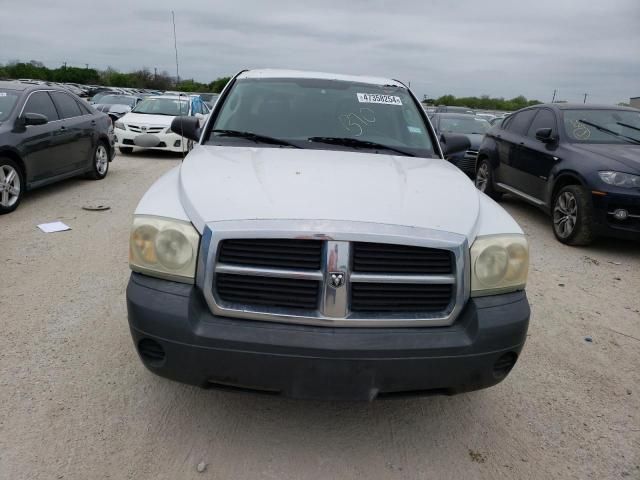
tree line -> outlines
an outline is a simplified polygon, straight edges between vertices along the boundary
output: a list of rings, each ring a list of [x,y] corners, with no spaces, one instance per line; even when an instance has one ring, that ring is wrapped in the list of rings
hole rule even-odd
[[[511,99],[497,98],[493,98],[486,95],[478,97],[458,97],[448,94],[435,99],[424,98],[423,103],[436,105],[459,106],[467,107],[473,109],[497,110],[504,111],[514,111],[525,107],[542,103],[537,100],[529,100],[525,97],[521,95]]]
[[[50,69],[41,62],[33,60],[29,62],[11,62],[5,65],[0,64],[0,79],[29,79],[65,83],[76,83],[84,85],[96,85],[161,90],[175,90],[189,92],[211,92],[220,93],[228,81],[230,77],[220,77],[208,83],[197,82],[192,79],[178,81],[166,71],[154,72],[147,68],[125,73],[110,67],[104,70],[66,66]]]

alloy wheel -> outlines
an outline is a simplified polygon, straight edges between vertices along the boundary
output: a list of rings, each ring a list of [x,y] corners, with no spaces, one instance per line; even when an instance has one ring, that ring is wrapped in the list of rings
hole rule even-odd
[[[21,188],[20,180],[20,176],[16,170],[11,165],[2,165],[0,168],[0,206],[7,208],[11,207],[19,200]]]
[[[100,175],[104,175],[106,173],[108,166],[108,156],[106,148],[102,145],[98,145],[95,156],[95,162],[96,170]]]
[[[475,184],[478,190],[482,192],[486,191],[490,175],[489,171],[489,167],[487,163],[483,162],[479,168],[476,175]]]
[[[568,238],[573,232],[577,223],[578,207],[576,199],[572,192],[566,191],[559,195],[555,203],[553,214],[554,227],[558,236],[564,239]]]

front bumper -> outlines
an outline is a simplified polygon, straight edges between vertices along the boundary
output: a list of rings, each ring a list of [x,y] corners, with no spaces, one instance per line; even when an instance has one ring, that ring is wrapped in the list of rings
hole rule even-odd
[[[609,192],[605,195],[593,195],[594,214],[598,232],[602,235],[635,240],[640,240],[640,192],[629,190],[628,193],[613,193]],[[619,209],[623,209],[627,211],[629,215],[627,219],[623,220],[616,220],[612,213]]]
[[[134,148],[141,148],[174,152],[183,152],[183,149],[186,149],[186,140],[174,133],[154,133],[150,134],[144,133],[139,133],[128,130],[115,129],[116,143],[117,147]],[[141,137],[146,137],[143,142],[139,142]]]
[[[178,381],[199,386],[247,390],[277,394],[295,398],[369,400],[379,396],[398,394],[460,393],[495,385],[506,377],[523,347],[529,322],[530,308],[524,292],[470,299],[454,324],[448,327],[392,328],[337,328],[282,324],[212,316],[198,287],[152,278],[133,272],[127,290],[128,317],[134,343],[145,366],[154,373]]]

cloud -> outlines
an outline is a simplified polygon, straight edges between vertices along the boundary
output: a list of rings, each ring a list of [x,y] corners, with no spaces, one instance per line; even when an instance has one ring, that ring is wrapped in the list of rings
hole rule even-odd
[[[184,0],[177,5],[166,0],[129,2],[114,0],[99,8],[81,0],[65,0],[64,5],[46,0],[23,2],[0,0],[0,5],[16,21],[4,22],[0,37],[0,61],[37,59],[52,67],[64,63],[130,70],[142,66],[175,72],[170,9],[175,8],[176,14],[181,77],[207,81],[246,68],[267,67],[304,69],[388,76],[410,82],[417,95],[439,96],[448,92],[459,96],[484,94],[513,97],[519,94],[548,101],[556,87],[564,100],[579,100],[586,91],[593,101],[613,103],[638,95],[640,32],[636,25],[640,14],[640,2],[634,0],[599,2],[541,0],[527,4],[505,0],[456,0],[406,0],[402,3],[379,0],[326,0],[322,2],[275,0],[235,0],[231,2]]]

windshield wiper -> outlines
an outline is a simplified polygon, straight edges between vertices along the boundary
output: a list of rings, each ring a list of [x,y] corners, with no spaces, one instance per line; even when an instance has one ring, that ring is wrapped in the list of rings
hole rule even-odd
[[[630,142],[637,144],[640,144],[640,140],[635,139],[618,133],[605,127],[599,125],[585,120],[580,119],[579,122],[593,127],[600,131],[625,139]]]
[[[405,150],[375,142],[368,141],[347,137],[311,137],[306,140],[312,142],[325,143],[329,144],[340,145],[356,148],[381,149],[393,151],[406,156],[414,157],[415,155]]]
[[[215,129],[211,132],[220,134],[224,136],[242,138],[244,138],[255,141],[257,143],[264,143],[277,145],[288,146],[295,148],[302,148],[301,146],[297,145],[285,140],[273,137],[257,134],[252,132],[242,131],[223,129]]]
[[[640,131],[640,128],[634,126],[621,122],[616,122],[616,124],[624,127],[632,129],[638,131]]]

